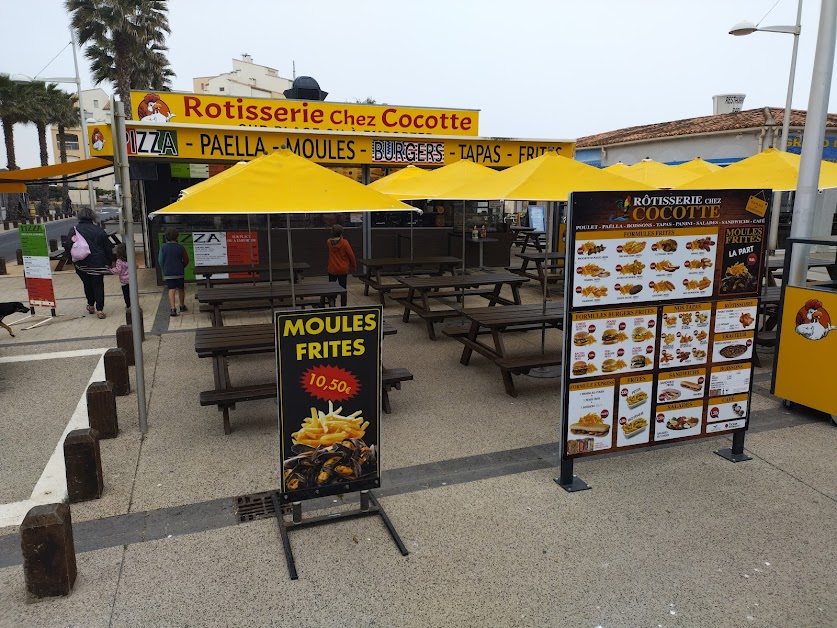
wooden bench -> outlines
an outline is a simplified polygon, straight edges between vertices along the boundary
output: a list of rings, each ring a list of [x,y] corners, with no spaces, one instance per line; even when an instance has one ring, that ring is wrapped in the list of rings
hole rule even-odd
[[[379,292],[380,303],[384,306],[386,295],[395,289],[404,289],[399,283],[383,283],[382,278],[408,275],[413,276],[439,276],[449,272],[453,275],[455,267],[461,263],[461,259],[450,256],[437,256],[435,257],[418,257],[408,258],[402,257],[370,259],[359,259],[357,264],[365,269],[355,274],[356,278],[364,284],[364,295],[368,297],[370,288]]]
[[[448,277],[403,277],[398,280],[409,290],[406,297],[395,299],[399,304],[404,305],[403,322],[408,323],[412,312],[424,320],[427,326],[428,335],[431,340],[436,340],[434,324],[448,318],[462,315],[459,308],[433,310],[430,306],[430,299],[436,300],[453,298],[462,303],[463,297],[480,296],[486,299],[492,307],[498,304],[511,305],[520,303],[519,285],[528,280],[510,273],[475,273],[468,275],[460,275]],[[500,296],[503,285],[509,285],[512,292],[512,300]]]
[[[233,303],[227,303],[220,305],[218,309],[221,313],[241,311],[251,311],[271,309],[271,303],[268,301],[259,301],[255,300]],[[297,305],[302,308],[307,307],[320,307],[320,299],[316,297],[297,298]],[[211,318],[214,317],[215,308],[207,304],[203,304],[199,306],[199,312],[204,313],[209,313]],[[281,302],[276,307],[289,307],[289,303]],[[213,319],[213,326],[217,324]]]
[[[389,415],[392,411],[388,393],[393,388],[400,390],[401,382],[414,380],[413,374],[409,370],[402,368],[396,368],[392,369],[382,368],[381,376],[382,380],[382,410]]]
[[[517,392],[512,382],[511,375],[529,374],[530,369],[554,366],[558,365],[562,363],[562,354],[555,352],[543,354],[534,354],[516,357],[497,358],[496,363],[500,369],[506,392],[513,397],[517,397]]]
[[[235,403],[240,402],[276,398],[277,394],[277,384],[273,382],[268,384],[260,384],[238,387],[232,387],[221,390],[202,391],[199,396],[201,406],[217,405],[219,410],[223,413],[223,423],[225,435],[229,435],[231,431],[229,416],[230,409],[235,409]]]

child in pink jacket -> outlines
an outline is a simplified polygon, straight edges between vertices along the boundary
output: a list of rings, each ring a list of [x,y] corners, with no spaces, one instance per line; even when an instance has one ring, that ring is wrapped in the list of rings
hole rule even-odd
[[[122,243],[117,246],[115,250],[117,258],[115,265],[110,271],[113,275],[118,275],[121,285],[126,309],[130,308],[129,275],[129,268],[127,260],[127,250],[125,244]]]

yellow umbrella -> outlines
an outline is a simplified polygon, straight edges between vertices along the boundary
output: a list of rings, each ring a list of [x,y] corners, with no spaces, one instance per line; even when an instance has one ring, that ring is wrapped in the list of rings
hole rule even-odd
[[[783,152],[771,148],[713,173],[698,178],[677,187],[681,189],[743,189],[770,188],[774,191],[796,191],[801,157],[796,154]],[[819,188],[837,188],[837,164],[822,160],[820,169]]]
[[[677,168],[649,159],[645,159],[618,172],[622,176],[658,188],[673,188],[698,177],[699,174],[685,170],[678,170]]]
[[[704,160],[699,157],[690,161],[679,164],[675,168],[697,173],[700,176],[713,172],[720,171],[722,167]]]
[[[459,196],[453,197],[448,195],[450,191],[462,186],[465,182],[480,183],[489,182],[500,174],[496,171],[468,160],[461,160],[451,164],[405,181],[397,190],[387,191],[387,194],[402,199],[431,199],[468,198]],[[477,198],[490,198],[488,197],[473,197]]]
[[[606,167],[602,170],[607,171],[612,173],[619,174],[628,167],[628,166],[621,161]]]
[[[451,190],[442,198],[457,199],[485,199],[567,201],[570,192],[575,191],[649,190],[654,188],[620,176],[559,155],[553,152],[549,152],[537,158],[532,159],[497,173],[495,177],[487,181],[470,181],[466,184]]]
[[[174,203],[152,213],[148,217],[159,215],[252,214],[268,214],[268,234],[270,234],[270,214],[283,213],[287,216],[287,236],[291,281],[291,303],[296,307],[293,277],[293,263],[290,224],[290,214],[301,212],[355,212],[381,210],[390,211],[420,211],[295,154],[291,150],[283,149],[229,169],[213,178],[222,177],[212,185],[211,179],[191,187]],[[268,237],[268,261],[272,261],[270,246],[272,238]]]
[[[206,181],[187,189],[182,197],[174,203],[154,212],[148,216],[175,214],[261,214],[311,212],[354,212],[379,210],[392,211],[417,211],[414,208],[297,155],[285,149],[258,158],[245,164],[238,165]],[[211,182],[221,176],[216,183]]]
[[[431,171],[426,170],[410,165],[373,182],[368,185],[369,188],[390,196],[394,196],[398,198],[406,183],[428,175]]]

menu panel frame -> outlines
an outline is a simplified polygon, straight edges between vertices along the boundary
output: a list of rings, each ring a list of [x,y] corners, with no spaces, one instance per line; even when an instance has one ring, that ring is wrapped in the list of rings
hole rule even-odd
[[[747,190],[705,190],[642,192],[588,192],[571,194],[567,209],[565,315],[561,442],[562,460],[747,430],[751,405],[742,397],[751,394],[759,293],[765,266],[767,218],[755,211],[752,199],[772,198],[770,189]],[[588,416],[586,427],[578,425],[577,399],[570,409],[570,397],[581,387],[599,390],[594,403],[608,410],[601,426]],[[608,439],[597,438],[588,446],[570,442],[579,439],[578,432],[602,433],[606,427]],[[628,360],[636,353],[643,353],[649,346],[649,364],[635,368]],[[644,394],[648,396],[641,411],[626,405],[627,396],[635,402]],[[636,327],[652,332],[653,337],[633,338]],[[612,400],[604,399],[603,381],[612,396]],[[622,348],[617,354],[609,345]]]

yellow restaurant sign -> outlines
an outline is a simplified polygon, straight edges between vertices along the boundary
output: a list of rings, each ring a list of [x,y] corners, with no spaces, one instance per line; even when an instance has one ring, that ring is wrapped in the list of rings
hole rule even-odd
[[[397,165],[442,166],[464,159],[492,167],[509,167],[551,151],[572,158],[574,142],[489,138],[418,137],[405,135],[377,137],[373,134],[322,133],[243,128],[212,128],[170,124],[156,125],[129,123],[126,132],[129,157],[136,158],[173,159],[188,161],[245,161],[285,148],[318,163],[341,165]],[[89,128],[92,156],[107,157],[114,155],[110,126],[102,125]]]
[[[174,123],[195,125],[236,126],[323,131],[340,131],[477,136],[479,110],[431,109],[385,105],[372,105],[291,100],[246,98],[171,92],[147,92],[133,91],[130,96],[134,120],[155,124]]]

